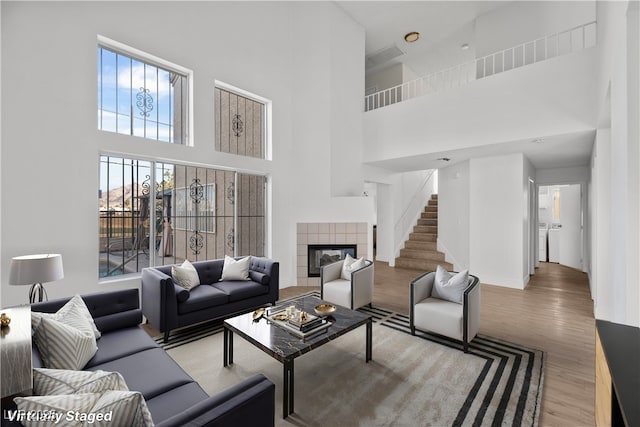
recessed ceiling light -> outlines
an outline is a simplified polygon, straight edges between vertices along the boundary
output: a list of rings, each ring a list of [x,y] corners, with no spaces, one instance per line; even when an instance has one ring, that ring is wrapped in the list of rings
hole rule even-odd
[[[461,49],[464,50],[468,50],[470,47],[468,43],[465,43],[461,45]]]
[[[443,158],[439,158],[436,160],[448,162],[452,159],[445,157],[441,157]]]
[[[420,38],[420,36],[419,32],[413,31],[408,33],[404,36],[405,41],[409,43],[412,43],[416,41]]]
[[[541,143],[544,143],[544,139],[542,138],[536,138],[530,142],[534,143],[539,144]]]

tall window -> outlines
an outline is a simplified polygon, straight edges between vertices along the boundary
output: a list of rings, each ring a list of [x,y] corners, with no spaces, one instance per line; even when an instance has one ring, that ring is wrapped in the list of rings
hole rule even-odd
[[[238,173],[231,171],[107,156],[102,156],[100,162],[99,257],[101,278],[139,272],[146,266],[179,263],[186,259],[193,261],[221,258],[225,255],[236,256],[248,255],[263,256],[265,252],[265,177]]]
[[[188,77],[186,73],[167,67],[108,46],[98,45],[98,129],[111,132],[136,136],[149,139],[179,144],[187,144],[188,84]]]

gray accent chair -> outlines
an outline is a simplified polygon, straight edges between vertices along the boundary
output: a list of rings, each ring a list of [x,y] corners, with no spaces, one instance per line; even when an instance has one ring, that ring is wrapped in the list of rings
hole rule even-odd
[[[328,264],[321,267],[321,299],[331,303],[343,306],[354,310],[363,306],[367,305],[371,306],[373,296],[374,276],[374,266],[373,262],[369,260],[365,260],[366,266],[352,272],[350,280],[341,279],[341,275],[344,259],[334,263]]]
[[[442,335],[463,342],[464,353],[468,352],[469,342],[478,334],[480,321],[480,289],[478,277],[469,274],[469,285],[464,291],[462,305],[432,297],[432,292],[436,272],[428,272],[414,279],[410,285],[410,326],[412,335],[415,335],[416,329]]]

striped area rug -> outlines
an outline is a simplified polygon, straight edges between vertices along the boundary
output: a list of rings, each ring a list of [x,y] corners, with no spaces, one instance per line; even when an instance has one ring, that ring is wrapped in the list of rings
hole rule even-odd
[[[451,372],[466,371],[463,384],[459,384],[460,388],[465,389],[465,395],[456,397],[454,406],[437,403],[449,413],[439,421],[446,421],[446,425],[460,426],[464,425],[475,426],[537,426],[539,417],[544,375],[544,353],[490,337],[479,335],[470,343],[470,353],[466,354],[462,353],[462,344],[444,337],[417,331],[415,336],[408,339],[418,349],[428,348],[415,340],[424,340],[439,346],[440,364]],[[163,348],[169,350],[210,337],[222,331],[222,321],[216,321],[176,331],[171,334],[169,342],[164,344],[160,335],[156,340]],[[410,335],[409,320],[408,316],[379,307],[364,307],[358,310],[372,316],[377,327],[399,332],[404,336]],[[374,361],[381,350],[374,339]],[[418,425],[441,425],[436,422],[418,422]],[[401,421],[386,423],[383,425],[404,425]],[[437,387],[428,391],[435,396],[439,393]],[[437,374],[423,374],[425,378],[437,377]],[[319,292],[312,292],[304,295],[319,296]],[[440,388],[445,391],[451,384],[445,384]],[[433,351],[423,357],[435,357]],[[408,349],[409,353],[420,350]],[[455,366],[446,366],[451,363]]]

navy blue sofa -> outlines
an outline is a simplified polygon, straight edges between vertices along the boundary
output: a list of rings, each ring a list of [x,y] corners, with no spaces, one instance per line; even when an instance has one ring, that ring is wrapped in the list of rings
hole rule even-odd
[[[139,289],[128,289],[82,296],[102,336],[98,341],[98,351],[83,369],[92,370],[116,371],[122,374],[130,390],[142,392],[155,424],[160,427],[192,425],[197,426],[273,426],[275,409],[275,385],[262,375],[256,375],[211,397],[141,328],[142,315],[139,305]],[[32,311],[53,313],[60,309],[69,299],[65,298],[31,305]],[[42,367],[42,362],[35,344],[33,350],[33,367]],[[216,361],[210,361],[211,369],[215,369]],[[3,425],[9,425],[3,417]]]
[[[189,292],[173,282],[171,274],[172,266],[150,267],[142,270],[142,311],[148,322],[164,334],[164,339],[166,343],[171,330],[209,320],[226,317],[239,313],[251,311],[269,304],[275,304],[279,296],[279,263],[270,259],[261,257],[251,257],[249,272],[250,281],[221,281],[224,259],[194,262],[193,265],[198,273],[201,284]]]

